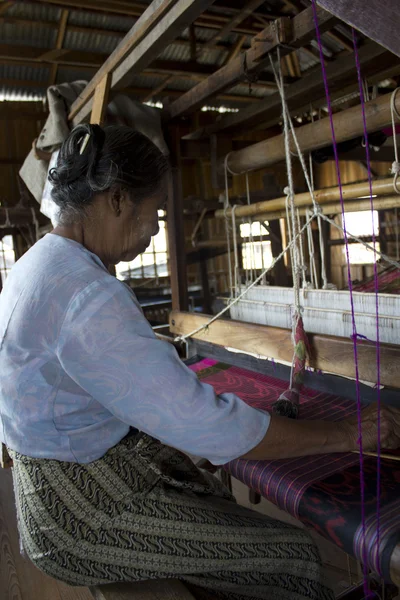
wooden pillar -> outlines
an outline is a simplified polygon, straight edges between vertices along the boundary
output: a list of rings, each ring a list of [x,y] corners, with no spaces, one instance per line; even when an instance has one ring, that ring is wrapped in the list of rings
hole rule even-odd
[[[270,235],[271,243],[271,250],[273,258],[276,258],[283,251],[281,229],[279,220],[273,220],[269,222]],[[288,286],[288,277],[286,267],[283,258],[276,264],[273,270],[274,274],[275,284],[278,286]]]
[[[182,173],[180,151],[180,139],[179,126],[169,130],[169,142],[171,169],[169,176],[168,189],[167,214],[167,223],[169,254],[170,273],[172,300],[172,310],[188,311],[188,305],[187,267],[186,262],[184,228],[182,183],[181,179]]]
[[[106,73],[102,79],[96,87],[94,95],[93,107],[91,112],[90,123],[93,124],[103,125],[104,120],[108,103],[108,100],[111,83],[111,73]]]

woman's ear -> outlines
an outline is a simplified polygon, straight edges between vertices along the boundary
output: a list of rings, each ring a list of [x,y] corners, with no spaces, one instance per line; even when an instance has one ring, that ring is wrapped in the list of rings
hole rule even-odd
[[[126,192],[125,192],[119,188],[114,188],[110,190],[109,199],[109,204],[111,209],[115,216],[120,216],[124,205],[126,201]]]

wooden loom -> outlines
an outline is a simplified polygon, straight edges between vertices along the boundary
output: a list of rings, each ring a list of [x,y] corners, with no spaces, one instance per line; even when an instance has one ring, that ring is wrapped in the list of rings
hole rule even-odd
[[[148,8],[116,50],[98,72],[71,109],[70,120],[74,125],[89,117],[92,123],[102,123],[109,95],[128,84],[130,73],[140,72],[156,55],[159,51],[213,1],[179,0],[175,2],[157,0]],[[231,320],[219,320],[194,336],[191,345],[195,348],[198,341],[206,341],[210,348],[223,353],[227,361],[233,361],[239,352],[251,357],[261,357],[260,365],[268,364],[265,359],[291,363],[293,352],[291,335],[287,320],[290,291],[286,290],[287,302],[283,302],[277,310],[279,319],[266,325],[264,313],[260,318],[262,325]],[[172,302],[175,312],[171,313],[171,331],[176,335],[185,335],[209,321],[207,315],[195,315],[183,312],[187,309],[187,293],[182,213],[183,205],[180,177],[180,139],[172,124],[170,144],[174,169],[169,185],[168,216],[168,228],[171,271]],[[251,49],[245,52],[248,75],[255,73],[269,61],[269,52],[280,46],[282,54],[288,54],[314,37],[314,28],[310,9],[306,9],[291,20],[285,18],[267,27],[256,39]],[[327,335],[332,329],[310,335],[313,351],[309,365],[317,370],[332,372],[344,377],[354,377],[352,343],[344,328],[342,337]],[[209,98],[239,81],[243,74],[243,56],[236,56],[228,65],[182,96],[169,107],[171,120],[194,110]],[[231,154],[229,164],[233,171],[265,167],[282,159],[282,136],[277,137]],[[256,124],[263,110],[277,110],[272,98],[218,122],[210,133],[214,134],[246,126],[246,122]],[[383,385],[400,389],[400,377],[398,371],[400,348],[397,344],[383,343],[381,381]],[[322,147],[331,140],[326,125],[322,122],[303,127],[302,149]],[[363,341],[359,343],[361,379],[372,381],[376,378],[375,367],[375,345],[371,342]],[[340,139],[344,140],[362,134],[358,107],[342,112],[337,118],[341,120]],[[368,118],[371,129],[390,124],[388,98],[383,97],[368,106]],[[385,195],[379,202],[383,209],[398,205],[397,198],[393,197],[392,178],[374,183],[374,193]],[[390,66],[390,57],[376,46],[365,50],[365,61],[371,70],[376,69],[377,62]],[[251,205],[248,210],[261,210],[270,215],[265,218],[280,218],[286,204],[273,201],[262,207]],[[400,585],[400,546],[393,551],[393,580]],[[321,9],[319,13],[321,25],[327,29],[336,21],[332,14]],[[96,597],[116,599],[121,591],[111,587],[107,591],[93,590]],[[369,192],[352,189],[347,197],[361,207],[360,196]],[[398,37],[390,36],[385,40],[390,50],[399,53]],[[334,212],[333,203],[338,201],[337,190],[330,197],[325,209]],[[313,305],[314,297],[322,294],[309,294],[310,312],[314,309],[320,310],[320,300]],[[384,301],[388,323],[396,314],[396,307],[387,306]],[[301,86],[307,84],[300,81],[300,86],[294,85],[291,101],[295,102]],[[214,161],[215,176],[221,173],[223,163]],[[253,291],[262,294],[273,289],[264,290],[260,287]],[[393,342],[389,324],[387,342]],[[310,198],[308,194],[302,206],[308,206]],[[365,6],[361,6],[358,14],[365,15]],[[339,315],[347,316],[343,306]],[[346,10],[338,15],[345,20]],[[133,595],[137,592],[134,586],[130,586]],[[318,201],[323,204],[322,196],[317,196]],[[350,75],[343,71],[343,79]],[[255,297],[254,302],[265,302]],[[341,62],[350,62],[347,56]],[[235,214],[241,217],[240,208]]]
[[[223,362],[234,363],[238,355],[265,361],[265,369],[260,362],[253,367],[261,373],[268,370],[268,360],[291,364],[293,358],[292,325],[293,290],[288,288],[263,286],[257,285],[229,309],[232,320],[219,319],[210,323],[211,317],[175,311],[171,314],[170,327],[173,333],[189,340],[189,352],[207,356],[215,352]],[[352,332],[349,307],[349,292],[326,290],[303,290],[300,295],[305,327],[310,334],[311,350],[309,366],[318,371],[330,372],[343,377],[355,378]],[[381,357],[381,384],[400,391],[400,378],[397,367],[400,350],[400,297],[379,294]],[[214,161],[215,181],[221,180],[224,168],[233,173],[240,173],[273,165],[284,158],[284,138],[280,135],[240,150]],[[367,338],[358,344],[360,379],[371,382],[376,381],[376,331],[375,294],[354,294],[357,329]],[[331,144],[331,133],[327,119],[297,129],[301,150],[308,151]],[[334,116],[337,141],[344,141],[363,134],[361,110],[358,105]],[[274,219],[286,216],[285,208],[286,198],[237,207],[235,216]],[[367,130],[372,131],[391,124],[389,97],[384,97],[366,104]],[[399,197],[393,196],[393,178],[374,181],[372,193],[380,195],[376,200],[375,208],[388,208],[400,206]],[[322,206],[322,211],[331,214],[340,213],[338,188],[316,191],[316,199]],[[370,194],[368,183],[344,187],[344,198],[353,200],[351,210],[367,210],[359,198]],[[213,84],[214,80],[207,85],[200,86],[175,103],[177,111],[194,107]],[[392,552],[391,580],[400,586],[399,543]],[[310,193],[295,196],[296,205],[302,209],[311,204]],[[231,218],[231,208],[216,211],[215,218]],[[226,73],[222,73],[215,76],[215,91]],[[246,471],[246,467],[234,469],[234,473]],[[218,123],[212,133],[224,128]],[[400,108],[399,96],[396,101],[396,109]],[[238,294],[244,289],[239,285]],[[398,397],[393,401],[400,405]],[[198,137],[205,135],[198,131]]]

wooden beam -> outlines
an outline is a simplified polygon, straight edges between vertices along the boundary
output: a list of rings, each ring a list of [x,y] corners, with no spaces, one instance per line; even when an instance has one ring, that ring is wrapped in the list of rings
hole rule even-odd
[[[396,195],[392,196],[385,196],[374,198],[374,208],[377,210],[389,210],[395,208],[400,208],[400,198]],[[353,200],[346,199],[345,204],[345,212],[369,212],[371,207],[369,198],[364,200],[357,199]],[[271,212],[264,212],[259,214],[253,215],[253,220],[266,220],[270,221],[274,219],[286,219],[286,210],[279,210]],[[342,211],[341,202],[328,202],[330,203],[320,205],[321,211],[323,214],[330,215],[336,215],[341,214]],[[299,216],[305,216],[310,207],[300,206],[298,210],[299,212]],[[327,223],[323,219],[322,224]]]
[[[237,13],[209,40],[202,46],[202,50],[215,46],[218,41],[222,39],[227,35],[239,24],[246,18],[254,12],[259,6],[265,2],[265,0],[250,0],[245,4],[243,8]]]
[[[276,198],[276,199],[260,201],[249,205],[238,206],[235,210],[235,215],[237,218],[241,217],[272,213],[285,210],[286,206],[286,197]],[[361,182],[341,186],[344,200],[369,196],[369,182]],[[321,205],[332,203],[340,200],[340,189],[336,186],[319,190],[315,190],[314,195],[317,202]],[[373,195],[384,196],[388,196],[393,194],[393,178],[386,178],[384,179],[378,179],[372,182]],[[309,192],[295,194],[295,203],[298,208],[312,206],[312,201]],[[225,218],[225,210],[221,209],[216,211],[215,218]],[[231,209],[227,209],[226,215],[231,217]]]
[[[194,335],[193,338],[227,348],[232,348],[246,353],[280,361],[292,362],[293,354],[293,346],[292,335],[290,330],[231,320],[218,319],[206,329]],[[351,339],[315,334],[309,334],[312,357],[309,364],[312,368],[347,377],[355,377],[353,341]],[[382,344],[381,367],[381,380],[383,385],[400,388],[400,372],[398,368],[400,357],[400,346],[387,344]],[[359,375],[361,380],[370,381],[376,381],[376,348],[373,342],[359,341],[358,346]],[[208,322],[211,317],[192,313],[172,312],[170,316],[170,331],[176,335],[185,335]]]
[[[65,69],[97,70],[109,56],[107,54],[65,49],[50,49],[8,44],[0,44],[0,63],[13,66],[19,63],[36,68],[43,68],[43,62],[51,64],[57,64]],[[151,76],[155,73],[160,74],[173,74],[178,79],[202,81],[215,72],[215,68],[211,65],[187,61],[160,60],[156,58],[139,76]],[[268,74],[263,74],[254,86],[261,89],[275,89],[276,85]]]
[[[145,37],[169,11],[175,3],[175,0],[155,0],[149,7],[147,11],[146,19],[142,18],[135,24],[112,53],[106,60],[102,66],[85,88],[78,99],[73,104],[69,116],[70,121],[74,118],[92,96],[97,86],[107,73],[113,73],[116,69],[137,46]]]
[[[16,87],[17,89],[34,88],[47,90],[47,82],[40,82],[32,80],[8,79],[2,79],[1,82],[4,87]],[[258,98],[257,100],[248,96],[229,94],[222,94],[217,97],[223,100],[229,102],[241,103],[258,102]],[[151,88],[146,88],[130,86],[132,87],[125,88],[122,93],[129,96],[133,96],[139,98],[149,94],[154,95],[154,93]],[[172,98],[179,98],[184,92],[181,90],[168,89],[168,95]],[[3,118],[0,111],[0,120]]]
[[[109,92],[111,83],[111,73],[106,73],[103,78],[97,86],[95,91],[92,112],[91,111],[90,123],[93,124],[102,125],[104,121],[105,116],[108,103]]]
[[[152,29],[150,33],[141,40],[133,50],[129,47],[128,40],[135,39],[135,32],[140,20],[129,34],[124,39],[119,47],[113,53],[114,58],[99,71],[112,71],[112,77],[111,90],[122,89],[130,84],[135,73],[139,73],[149,65],[158,55],[162,49],[171,42],[182,29],[193,21],[200,12],[213,2],[213,0],[177,0],[174,4]],[[92,92],[93,80],[88,85],[81,98],[73,104],[69,118],[75,125],[85,119],[91,110],[90,96]],[[120,51],[125,48],[125,55]],[[157,0],[153,0],[153,5]],[[114,63],[117,58],[118,62]]]
[[[40,2],[61,6],[78,8],[81,11],[99,12],[135,17],[141,17],[144,11],[148,8],[148,4],[141,3],[128,0],[121,2],[121,0],[111,0],[108,2],[98,2],[95,0],[37,0]],[[194,21],[197,27],[210,28],[219,30],[225,23],[229,21],[229,16],[218,14],[214,12],[210,13],[205,10]],[[234,32],[250,35],[254,35],[259,32],[262,28],[256,21],[256,15],[253,15],[255,20],[251,24],[243,23],[234,28]],[[231,7],[228,12],[234,13],[239,10]]]
[[[243,75],[243,65],[246,64],[246,71],[248,75],[261,71],[269,62],[269,53],[280,45],[282,55],[292,52],[294,47],[299,47],[313,38],[315,29],[311,7],[298,15],[291,21],[287,18],[280,19],[269,26],[253,40],[253,45],[245,54],[245,63],[239,55],[229,64],[218,70],[206,80],[187,92],[184,96],[172,104],[170,108],[170,117],[174,118],[186,113],[192,112],[198,108],[210,98],[231,87],[240,80]],[[332,23],[332,16],[323,10],[319,15],[322,31],[330,27]]]
[[[69,14],[69,10],[63,8],[61,15],[57,36],[55,48],[58,50],[62,49],[66,32],[67,25]],[[48,86],[52,86],[56,83],[58,66],[57,64],[53,64],[50,69],[50,72],[48,82]]]
[[[228,158],[228,167],[232,172],[237,173],[264,168],[283,160],[285,156],[284,137],[279,135],[230,154]],[[332,144],[332,136],[329,119],[325,118],[298,128],[296,132],[298,142],[302,152],[319,149]],[[363,134],[363,122],[360,105],[358,105],[333,115],[336,141],[340,142],[352,139]],[[376,131],[391,124],[390,95],[388,94],[365,104],[365,114],[368,131]],[[396,98],[396,108],[400,111],[400,97]],[[223,159],[221,159],[220,170],[222,173],[224,169]]]
[[[188,310],[188,296],[187,273],[184,230],[183,209],[182,179],[180,149],[180,138],[178,130],[173,129],[168,132],[170,138],[169,143],[171,167],[168,183],[167,220],[168,245],[172,304],[174,310]]]
[[[400,39],[398,29],[398,25],[400,21],[400,3],[396,0],[386,0],[386,2],[381,2],[381,0],[353,0],[350,2],[347,0],[317,0],[319,5],[334,14],[343,21],[362,32],[366,36],[374,40],[395,54],[400,57]]]
[[[250,105],[238,113],[224,115],[218,122],[187,135],[185,139],[197,139],[221,132],[235,131],[236,133],[249,130],[261,124],[268,118],[268,123],[277,122],[281,115],[281,99],[278,92],[263,99],[261,103]],[[325,99],[325,92],[321,73],[319,69],[316,73],[304,73],[302,79],[288,86],[285,91],[286,100],[290,110],[294,111],[304,104],[309,103],[311,98],[314,104],[321,99]],[[327,66],[327,74],[329,81],[331,94],[341,93],[344,88],[352,85],[354,89],[358,89],[358,84],[354,75],[354,62],[347,56],[336,60]],[[378,72],[389,64],[398,64],[398,60],[390,53],[377,44],[372,42],[366,44],[359,49],[360,64],[364,75],[369,76]]]

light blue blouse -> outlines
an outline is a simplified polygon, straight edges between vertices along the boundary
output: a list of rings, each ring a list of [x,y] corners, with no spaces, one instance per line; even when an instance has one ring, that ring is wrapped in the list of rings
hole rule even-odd
[[[215,464],[222,464],[247,452],[257,445],[266,433],[270,420],[269,414],[250,407],[231,392],[217,396],[212,387],[201,382],[180,360],[173,346],[156,338],[133,293],[127,286],[110,275],[99,258],[74,241],[49,233],[31,248],[14,266],[0,295],[0,440],[12,449],[29,456],[87,463],[100,457],[125,436],[131,426],[148,433],[166,444],[195,455],[205,457]]]

